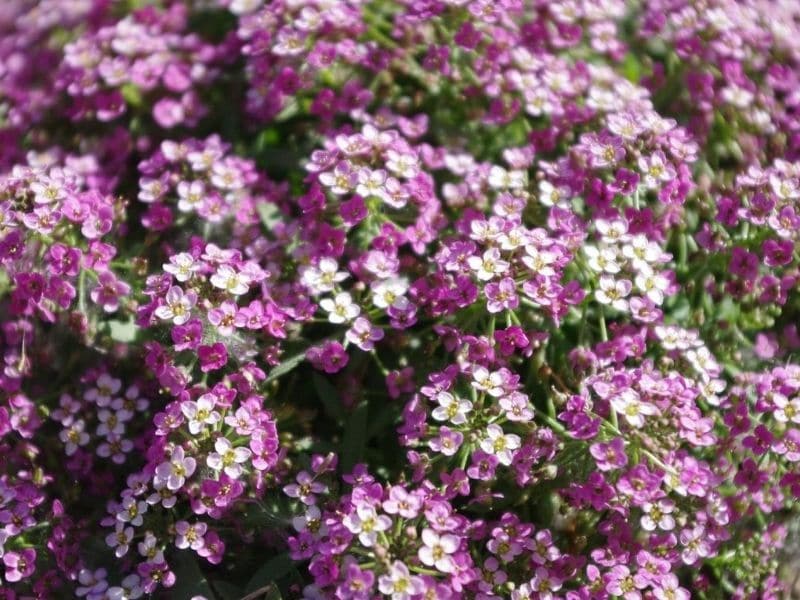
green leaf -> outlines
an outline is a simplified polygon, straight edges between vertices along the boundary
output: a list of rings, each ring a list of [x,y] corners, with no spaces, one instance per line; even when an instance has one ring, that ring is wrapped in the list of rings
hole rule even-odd
[[[236,600],[282,600],[282,596],[278,587],[273,583],[271,583],[266,586],[262,587],[243,598]]]
[[[269,233],[274,229],[275,224],[281,220],[282,215],[279,209],[275,204],[265,202],[259,202],[256,206],[257,211],[264,226]]]
[[[176,579],[175,585],[170,591],[170,596],[177,598],[191,598],[197,595],[205,596],[209,600],[215,600],[216,598],[206,578],[201,570],[194,553],[189,551],[183,551],[177,553],[172,563]]]
[[[336,390],[329,380],[316,371],[312,375],[315,390],[327,413],[330,417],[338,421],[344,420],[345,415],[341,401]]]
[[[368,403],[364,400],[354,410],[345,428],[342,443],[341,460],[341,467],[344,473],[350,471],[354,465],[362,460],[365,450],[367,435],[368,411]]]
[[[129,343],[134,341],[138,332],[138,327],[133,320],[127,321],[111,320],[113,321],[108,321],[109,330],[111,338],[115,341],[123,343]]]
[[[138,87],[130,83],[126,83],[121,88],[121,93],[124,99],[130,106],[135,107],[141,106],[143,101],[141,92]]]
[[[294,567],[294,562],[287,553],[283,553],[274,557],[268,561],[256,571],[250,579],[245,587],[246,593],[250,594],[262,588],[267,588],[265,598],[276,599],[280,598],[280,594],[274,582],[287,575]],[[274,592],[270,591],[274,588]]]
[[[299,364],[305,360],[305,352],[303,352],[287,359],[271,370],[266,379],[265,384],[281,377],[296,368]]]
[[[235,585],[229,582],[221,580],[213,580],[213,589],[217,592],[217,597],[221,600],[240,600],[244,595],[244,593],[240,586]]]

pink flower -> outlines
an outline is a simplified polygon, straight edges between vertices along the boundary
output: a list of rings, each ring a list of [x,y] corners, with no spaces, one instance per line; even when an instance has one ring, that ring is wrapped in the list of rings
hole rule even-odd
[[[174,491],[179,490],[183,485],[188,477],[194,473],[196,466],[196,462],[194,458],[185,456],[183,448],[179,446],[174,449],[169,460],[160,464],[156,469],[154,479],[154,483],[162,482],[166,484],[167,489]]]
[[[98,275],[98,286],[93,289],[90,294],[92,301],[101,306],[105,312],[112,313],[118,311],[120,298],[130,293],[131,289],[129,285],[121,281],[110,271],[101,271]]]

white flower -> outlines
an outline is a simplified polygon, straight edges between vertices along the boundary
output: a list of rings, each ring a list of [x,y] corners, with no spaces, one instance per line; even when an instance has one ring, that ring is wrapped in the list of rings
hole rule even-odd
[[[770,174],[769,181],[770,186],[777,197],[782,200],[794,199],[800,197],[800,187],[797,180],[792,178],[785,179],[775,174]]]
[[[505,394],[504,383],[504,378],[500,372],[490,372],[484,367],[479,366],[474,368],[472,375],[473,379],[471,385],[480,391],[483,391],[494,397],[499,397]]]
[[[485,251],[482,257],[470,256],[467,260],[469,267],[476,272],[476,276],[483,281],[488,281],[501,274],[506,272],[509,267],[509,263],[501,259],[499,250],[494,248]]]
[[[193,292],[186,293],[178,286],[172,286],[167,292],[165,299],[166,304],[159,306],[155,311],[155,315],[160,318],[166,320],[172,320],[173,324],[177,325],[181,325],[185,323],[190,319],[192,307],[197,303],[197,295]]]
[[[190,548],[193,550],[200,550],[205,544],[204,536],[207,530],[207,524],[202,522],[191,524],[182,520],[175,524],[176,537],[175,542],[176,547],[180,549]]]
[[[625,239],[628,229],[627,223],[625,221],[618,219],[613,221],[609,221],[602,219],[596,220],[596,229],[601,236],[603,241],[608,244],[612,244]]]
[[[629,387],[611,399],[611,405],[616,412],[622,415],[631,426],[638,428],[643,426],[645,421],[644,417],[657,414],[659,410],[652,404],[642,401],[638,393]]]
[[[395,561],[389,569],[388,574],[380,576],[378,580],[379,591],[383,594],[391,597],[392,600],[408,600],[413,596],[420,596],[425,590],[425,584],[420,577],[411,575],[407,566],[400,561]]]
[[[311,532],[316,538],[325,535],[328,529],[322,519],[322,514],[320,510],[317,506],[313,505],[307,507],[304,515],[299,516],[292,518],[292,524],[295,530],[299,533],[305,531]]]
[[[488,178],[488,183],[491,188],[500,190],[509,189],[520,189],[524,188],[527,182],[527,175],[524,171],[518,170],[507,171],[506,169],[496,165],[491,167]]]
[[[556,262],[557,258],[556,254],[550,251],[545,250],[541,250],[533,244],[525,245],[525,254],[521,260],[529,268],[536,273],[545,277],[553,277],[556,273],[552,265]]]
[[[664,300],[666,290],[669,288],[670,282],[668,278],[659,272],[653,272],[649,273],[641,272],[635,278],[635,284],[640,291],[656,305],[661,305]]]
[[[127,496],[122,500],[121,508],[116,514],[116,519],[121,522],[128,523],[135,527],[141,526],[143,522],[143,515],[147,512],[148,508],[147,503],[139,500],[131,496]]]
[[[659,245],[652,241],[648,240],[646,236],[642,234],[638,234],[633,237],[631,241],[622,247],[622,255],[629,260],[633,269],[639,271],[649,269],[651,264],[658,262],[662,256],[662,251]]]
[[[246,275],[237,272],[230,265],[220,265],[215,274],[211,276],[210,281],[213,286],[226,291],[234,295],[241,295],[247,293],[250,280]]]
[[[653,531],[658,528],[667,532],[675,528],[675,520],[671,514],[674,509],[674,503],[668,499],[661,499],[656,502],[645,502],[642,506],[643,514],[641,518],[642,527],[647,531]]]
[[[773,399],[776,409],[773,414],[777,421],[785,423],[790,421],[794,423],[800,423],[800,397],[795,397],[790,400],[781,394],[773,394]]]
[[[216,440],[215,445],[216,452],[211,452],[207,458],[207,465],[211,468],[217,471],[223,470],[227,475],[233,479],[237,479],[242,473],[242,464],[247,462],[253,453],[248,448],[242,447],[233,448],[232,444],[227,438],[221,437]]]
[[[133,527],[125,527],[124,523],[118,521],[114,532],[106,536],[106,544],[111,548],[115,548],[115,557],[120,558],[128,552],[129,545],[133,537],[134,531]]]
[[[209,394],[203,394],[195,401],[188,400],[181,403],[181,411],[188,420],[188,429],[191,434],[196,435],[208,425],[214,425],[220,421],[221,417],[219,413],[214,410],[215,404],[213,397]]]
[[[163,270],[173,275],[178,282],[187,282],[201,267],[189,253],[183,252],[170,257],[170,263],[163,263]]]
[[[325,298],[320,301],[320,307],[324,310],[329,313],[328,319],[331,323],[340,324],[351,321],[357,317],[361,311],[358,305],[354,303],[349,293],[345,292],[341,292],[333,298]]]
[[[389,149],[386,153],[387,158],[386,167],[391,171],[400,177],[410,179],[416,176],[419,172],[419,162],[416,156],[412,154],[405,154]]]
[[[179,446],[174,449],[169,461],[160,464],[156,469],[154,477],[154,487],[158,488],[159,485],[165,484],[168,490],[175,491],[181,488],[185,482],[186,478],[191,476],[194,472],[196,467],[196,462],[194,458],[185,456],[183,448]]]
[[[539,190],[539,200],[542,205],[549,207],[555,206],[566,207],[569,205],[569,196],[570,192],[568,188],[558,187],[555,186],[547,180],[540,181],[538,186]]]
[[[383,197],[384,191],[384,186],[386,182],[387,176],[386,172],[382,169],[374,170],[367,168],[363,168],[358,171],[358,184],[355,192],[365,198],[372,196]]]
[[[343,519],[343,523],[351,533],[357,534],[361,544],[366,547],[370,547],[374,545],[377,539],[378,533],[388,530],[392,524],[391,519],[385,515],[379,515],[373,506],[362,504],[357,507],[355,512],[350,514]]]
[[[193,212],[201,205],[205,195],[205,188],[203,182],[199,181],[186,182],[182,180],[177,186],[177,193],[179,198],[177,208],[182,212]]]
[[[486,453],[495,455],[500,463],[504,465],[510,465],[513,459],[514,451],[520,447],[521,443],[520,437],[515,434],[505,434],[500,426],[495,424],[490,424],[487,428],[487,437],[480,442],[481,449]]]
[[[613,247],[599,249],[595,246],[585,246],[583,249],[587,257],[587,264],[593,271],[614,274],[619,273],[621,268],[617,260],[617,253]]]
[[[457,398],[448,392],[443,391],[436,394],[436,401],[440,404],[432,413],[433,418],[439,421],[446,421],[448,420],[457,425],[465,423],[467,419],[466,414],[472,410],[473,406],[471,402],[467,400]]]
[[[640,157],[638,161],[638,165],[643,174],[642,181],[645,186],[650,189],[656,189],[664,182],[669,181],[675,178],[676,174],[675,168],[667,162],[662,151],[657,151],[649,157]]]
[[[372,299],[373,305],[379,308],[384,309],[392,306],[401,310],[408,306],[408,301],[404,296],[408,289],[408,282],[405,278],[393,277],[388,279],[377,281],[372,283],[371,287],[373,295]]]
[[[312,293],[317,294],[333,291],[335,285],[349,277],[348,273],[344,271],[339,271],[337,262],[331,258],[326,257],[321,258],[317,266],[309,266],[304,269],[302,273],[302,280]]]
[[[438,570],[444,573],[451,573],[456,567],[451,555],[456,552],[459,546],[459,540],[455,535],[449,534],[438,534],[433,529],[425,528],[422,532],[421,537],[424,545],[418,550],[418,556],[422,563],[428,566],[433,566]]]
[[[79,419],[73,423],[67,428],[63,430],[59,433],[59,438],[65,445],[65,452],[67,456],[73,455],[80,446],[84,446],[90,441],[90,436],[84,431],[85,423],[83,419]]]
[[[605,305],[610,305],[614,308],[620,311],[627,311],[628,305],[626,298],[629,294],[632,288],[631,282],[627,280],[615,280],[612,276],[600,276],[599,287],[595,292],[595,297],[598,302]]]

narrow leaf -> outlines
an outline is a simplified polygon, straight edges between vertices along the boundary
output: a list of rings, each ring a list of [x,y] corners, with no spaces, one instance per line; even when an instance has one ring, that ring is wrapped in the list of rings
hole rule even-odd
[[[287,553],[283,553],[274,557],[268,561],[255,572],[246,585],[245,590],[247,593],[251,593],[276,581],[288,574],[294,568],[294,562]]]
[[[296,368],[299,364],[305,360],[305,352],[303,352],[287,359],[271,370],[266,379],[266,384],[281,377]]]
[[[315,390],[327,413],[330,417],[338,421],[344,420],[345,415],[341,401],[336,390],[329,380],[319,373],[315,371],[313,374],[313,382]]]
[[[351,415],[345,428],[344,435],[342,442],[342,466],[343,472],[347,472],[351,470],[353,466],[363,459],[366,444],[367,434],[368,412],[368,405],[366,401],[362,401],[355,409]]]

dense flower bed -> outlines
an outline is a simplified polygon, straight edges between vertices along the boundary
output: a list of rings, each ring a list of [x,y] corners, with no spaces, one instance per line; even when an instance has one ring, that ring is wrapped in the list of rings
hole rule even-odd
[[[174,599],[594,599],[777,598],[791,585],[800,480],[800,92],[800,2],[740,0],[2,0],[0,9],[0,598]]]

